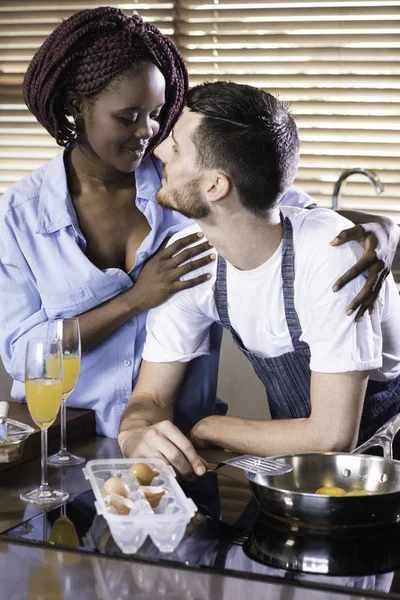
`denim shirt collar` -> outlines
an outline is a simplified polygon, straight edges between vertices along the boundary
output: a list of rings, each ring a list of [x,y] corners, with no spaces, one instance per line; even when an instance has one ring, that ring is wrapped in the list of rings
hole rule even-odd
[[[78,235],[84,239],[79,227],[76,212],[68,189],[64,159],[65,154],[66,150],[56,155],[47,165],[45,173],[40,190],[39,199],[39,206],[36,233],[54,233],[65,227],[72,226]],[[152,156],[143,161],[135,172],[137,195],[136,200],[140,199],[155,202],[155,193],[160,188],[161,172],[161,162]]]

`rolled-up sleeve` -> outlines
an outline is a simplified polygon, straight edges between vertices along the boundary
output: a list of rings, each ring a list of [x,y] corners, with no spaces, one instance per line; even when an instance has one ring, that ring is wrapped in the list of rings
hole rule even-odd
[[[0,327],[2,331],[0,338],[0,353],[6,370],[15,380],[24,381],[24,364],[26,343],[29,338],[46,336],[47,324],[47,317],[35,284],[35,279],[26,261],[15,237],[7,222],[3,221],[1,225],[0,242]]]

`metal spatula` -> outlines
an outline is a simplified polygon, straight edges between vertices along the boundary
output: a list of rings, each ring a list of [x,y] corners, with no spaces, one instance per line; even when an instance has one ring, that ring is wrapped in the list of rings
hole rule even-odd
[[[218,463],[216,467],[210,470],[215,471],[225,465],[231,466],[236,468],[256,474],[261,474],[270,476],[274,475],[278,475],[290,472],[294,469],[292,466],[282,461],[271,458],[262,457],[250,455],[243,455]]]

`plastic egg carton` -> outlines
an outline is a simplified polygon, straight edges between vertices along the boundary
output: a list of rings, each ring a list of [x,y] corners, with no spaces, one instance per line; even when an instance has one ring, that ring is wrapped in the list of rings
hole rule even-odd
[[[96,498],[95,505],[98,514],[103,516],[106,520],[114,540],[123,553],[134,554],[143,544],[148,535],[161,552],[173,552],[182,540],[187,525],[197,511],[197,507],[191,499],[186,497],[182,489],[177,482],[174,469],[158,459],[106,459],[89,461],[83,469],[84,477],[89,480]],[[153,509],[147,501],[139,483],[134,475],[129,473],[130,467],[136,463],[146,463],[155,471],[156,475],[151,486],[144,488],[145,491],[153,487],[155,491],[162,487],[166,492],[157,507]],[[120,477],[130,489],[128,499],[113,493],[104,498],[102,491],[105,482],[112,477]],[[122,503],[129,508],[130,512],[126,515],[118,514],[114,507],[110,505],[110,500],[115,500]]]

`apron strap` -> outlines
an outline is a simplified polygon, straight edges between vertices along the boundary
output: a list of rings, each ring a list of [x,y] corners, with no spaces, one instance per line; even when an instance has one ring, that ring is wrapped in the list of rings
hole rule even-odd
[[[231,325],[228,312],[226,277],[226,260],[218,253],[217,264],[217,270],[215,287],[214,292],[217,310],[220,322],[226,329],[231,329]]]
[[[295,278],[294,263],[293,232],[291,221],[287,217],[285,218],[281,211],[280,216],[283,230],[282,249],[282,260],[281,269],[285,315],[288,328],[294,350],[308,350],[308,345],[299,339],[302,333],[300,324],[294,303],[294,276]],[[217,274],[215,288],[215,296],[216,306],[220,322],[224,327],[231,331],[237,343],[241,346],[241,341],[239,337],[232,328],[228,311],[228,307],[226,277],[227,268],[225,259],[218,254],[217,265]]]
[[[295,276],[294,255],[293,230],[291,222],[289,218],[283,216],[282,211],[280,214],[283,231],[281,272],[282,276],[283,294],[285,312],[286,320],[292,343],[295,350],[308,349],[308,345],[299,339],[302,333],[300,322],[295,308],[294,299],[294,284]]]

